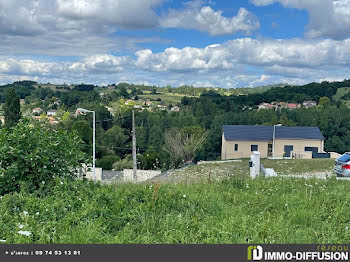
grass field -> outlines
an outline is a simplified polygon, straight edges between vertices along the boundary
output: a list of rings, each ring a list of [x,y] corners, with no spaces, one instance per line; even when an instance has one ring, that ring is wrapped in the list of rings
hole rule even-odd
[[[184,97],[184,95],[168,93],[160,93],[158,94],[148,94],[138,95],[139,99],[147,99],[151,100],[154,104],[158,104],[161,102],[159,101],[154,101],[157,100],[159,98],[167,105],[173,104],[171,105],[175,106],[178,103],[180,103],[182,98]]]
[[[350,102],[349,100],[345,100],[341,99],[342,96],[350,92],[350,87],[342,87],[344,88],[339,88],[337,91],[337,92],[333,97],[334,100],[340,100],[344,102],[346,106],[347,105],[350,109]]]
[[[66,181],[58,182],[48,196],[40,198],[33,194],[8,194],[0,199],[0,243],[333,243],[348,243],[350,239],[350,188],[348,182],[334,179],[322,180],[310,180],[286,178],[260,179],[252,180],[240,177],[231,177],[220,182],[191,184],[149,184],[110,186],[83,181],[70,182]]]
[[[341,87],[343,88],[339,88],[338,87],[337,92],[333,97],[334,100],[340,100],[342,96],[350,92],[350,87]]]
[[[211,163],[200,165],[194,165],[178,170],[171,171],[163,180],[163,178],[156,179],[156,181],[179,182],[190,183],[212,181],[219,181],[225,178],[233,176],[248,177],[249,175],[249,170],[248,159],[244,159],[240,162],[226,162],[213,164]],[[276,171],[278,175],[287,175],[310,174],[323,172],[326,174],[331,174],[334,164],[335,159],[286,159],[276,160],[262,159],[261,162],[265,168],[272,168]]]

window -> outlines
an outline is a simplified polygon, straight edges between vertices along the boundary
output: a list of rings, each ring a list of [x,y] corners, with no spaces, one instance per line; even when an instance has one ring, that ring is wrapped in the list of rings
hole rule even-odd
[[[235,144],[235,151],[238,151],[238,144]]]
[[[254,151],[258,151],[258,145],[251,145],[251,151],[253,152]]]
[[[318,147],[305,147],[305,151],[310,151],[318,153]]]
[[[350,161],[350,155],[349,154],[346,154],[342,155],[340,158],[336,159],[342,162],[346,162]]]

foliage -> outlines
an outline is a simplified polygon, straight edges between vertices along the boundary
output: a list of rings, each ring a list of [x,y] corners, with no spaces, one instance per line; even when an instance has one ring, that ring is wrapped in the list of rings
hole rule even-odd
[[[85,159],[85,155],[78,148],[81,140],[77,138],[76,133],[69,133],[65,131],[52,129],[48,124],[35,121],[31,123],[26,119],[11,129],[2,129],[0,132],[0,195],[21,190],[26,190],[33,193],[36,189],[42,188],[54,180],[54,177],[73,177],[76,170]]]
[[[133,161],[131,156],[130,155],[126,157],[125,158],[115,162],[113,165],[113,170],[119,171],[123,171],[125,169],[132,169],[133,167]]]
[[[113,166],[113,164],[119,160],[121,159],[118,156],[114,155],[107,155],[101,158],[102,159],[97,160],[96,165],[97,167],[101,167],[104,170],[112,170]]]
[[[92,91],[95,87],[94,85],[88,84],[78,84],[80,85],[76,85],[73,89],[73,90],[80,91]]]
[[[171,155],[173,162],[173,167],[178,167],[185,163],[191,162],[193,161],[197,151],[201,148],[206,138],[206,134],[202,128],[196,127],[184,127],[180,130],[177,128],[173,128],[169,130],[165,133],[165,150]]]
[[[6,102],[4,107],[5,121],[5,127],[12,127],[16,125],[21,117],[20,104],[19,98],[16,93],[14,88],[12,87],[7,90],[6,95]]]
[[[94,244],[104,243],[113,244],[141,243],[146,244],[226,244],[269,243],[293,244],[298,243],[321,243],[325,244],[346,243],[350,241],[350,235],[348,230],[350,193],[347,181],[327,180],[274,178],[250,180],[243,177],[231,177],[220,182],[192,184],[150,184],[110,186],[90,182],[85,180],[71,181],[57,179],[52,189],[52,193],[43,198],[37,198],[36,194],[18,193],[5,195],[0,201],[0,239],[5,240],[7,244],[17,243]],[[31,232],[29,237],[18,234],[19,229]]]

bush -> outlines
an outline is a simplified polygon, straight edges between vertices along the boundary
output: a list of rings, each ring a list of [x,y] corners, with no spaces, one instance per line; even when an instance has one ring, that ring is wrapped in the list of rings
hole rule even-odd
[[[55,177],[74,177],[77,170],[85,160],[85,154],[78,148],[81,141],[75,132],[68,133],[67,131],[55,130],[47,123],[39,122],[35,121],[31,123],[29,120],[24,120],[14,127],[10,129],[4,129],[0,130],[0,196],[12,192],[23,190],[33,192],[37,189],[47,187],[53,181]]]
[[[107,155],[101,158],[102,159],[97,160],[96,165],[97,167],[101,167],[104,170],[111,170],[113,168],[113,164],[119,160],[121,159],[118,156],[114,155]]]
[[[132,169],[133,167],[133,162],[131,157],[129,156],[127,156],[127,157],[114,163],[113,165],[113,169],[117,171],[123,171],[125,169]]]

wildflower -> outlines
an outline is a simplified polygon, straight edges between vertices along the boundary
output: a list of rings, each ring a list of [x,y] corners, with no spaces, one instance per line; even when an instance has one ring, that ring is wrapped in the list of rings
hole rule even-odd
[[[28,213],[27,211],[23,211],[23,213],[25,216],[29,214]]]
[[[63,185],[63,182],[61,180],[60,184]]]
[[[81,198],[78,198],[79,201],[81,201]]]
[[[24,226],[25,225],[19,225],[19,229],[22,229]]]
[[[18,231],[18,233],[26,236],[30,236],[31,234],[31,232],[27,231]]]
[[[45,181],[42,181],[42,184],[45,184]]]
[[[186,198],[186,195],[184,193],[183,198]]]
[[[41,213],[37,212],[36,211],[36,215],[39,215]]]
[[[259,192],[255,192],[256,196],[258,193]]]
[[[7,240],[0,239],[1,244],[2,243],[5,243],[6,241]]]
[[[285,206],[287,207],[288,205],[286,202]]]

